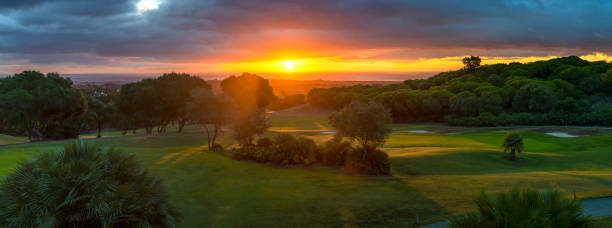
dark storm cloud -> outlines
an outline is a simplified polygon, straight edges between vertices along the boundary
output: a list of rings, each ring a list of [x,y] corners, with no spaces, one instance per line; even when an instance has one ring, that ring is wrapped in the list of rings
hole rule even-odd
[[[442,56],[475,53],[509,56],[519,53],[530,53],[535,55],[587,53],[595,51],[612,53],[612,3],[605,1],[462,1],[336,0],[288,0],[284,1],[258,0],[241,1],[237,0],[208,1],[204,0],[163,0],[158,9],[139,14],[135,6],[136,1],[118,0],[79,0],[73,1],[27,0],[23,1],[1,1],[0,6],[0,53],[42,62],[91,61],[87,58],[74,58],[83,54],[94,56],[121,56],[155,58],[171,61],[212,58],[235,55],[244,56],[262,55],[260,48],[287,43],[292,50],[313,41],[339,50],[393,48],[411,50],[426,56]],[[282,40],[285,36],[295,38],[290,41]],[[402,52],[393,53],[401,58]]]

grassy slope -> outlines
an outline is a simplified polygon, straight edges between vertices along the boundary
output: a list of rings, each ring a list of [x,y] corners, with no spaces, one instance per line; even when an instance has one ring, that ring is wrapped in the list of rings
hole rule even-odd
[[[612,196],[612,134],[574,138],[557,138],[534,132],[524,132],[526,151],[520,155],[525,161],[518,164],[505,160],[499,146],[505,133],[486,129],[463,134],[429,134],[393,133],[384,148],[392,157],[394,176],[378,178],[347,175],[340,170],[326,167],[288,168],[231,160],[224,154],[205,152],[205,137],[198,128],[190,127],[182,134],[172,132],[161,135],[147,136],[141,134],[89,140],[135,152],[153,173],[163,178],[175,202],[185,215],[184,227],[219,226],[268,226],[357,225],[380,226],[413,224],[417,213],[422,222],[433,221],[453,213],[459,213],[474,209],[472,198],[480,190],[499,191],[518,185],[527,185],[538,188],[557,187],[569,195],[574,189],[579,197]],[[313,126],[328,126],[325,118],[318,115],[291,116],[281,113],[272,116],[273,130],[289,131],[293,128],[299,134],[307,135],[320,142],[332,136],[312,134]],[[56,150],[64,141],[35,143],[0,147],[0,176],[10,172],[17,162],[45,150]],[[227,134],[220,138],[223,145],[233,145],[232,138]],[[400,129],[427,128],[423,126],[409,127],[401,125]],[[120,136],[110,131],[111,136]]]

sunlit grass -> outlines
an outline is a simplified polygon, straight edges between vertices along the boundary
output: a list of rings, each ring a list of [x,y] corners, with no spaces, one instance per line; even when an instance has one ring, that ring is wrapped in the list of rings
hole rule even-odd
[[[188,126],[182,134],[172,128],[166,133],[155,135],[144,135],[141,129],[135,136],[130,132],[125,136],[116,131],[103,132],[103,139],[84,137],[91,142],[134,152],[153,174],[160,176],[168,187],[173,200],[185,215],[184,227],[223,226],[338,226],[349,225],[372,226],[408,226],[413,224],[417,213],[422,222],[435,221],[451,214],[474,210],[473,197],[482,189],[492,192],[503,191],[515,186],[530,186],[536,188],[559,188],[563,194],[571,195],[574,190],[579,198],[612,196],[612,135],[608,134],[573,138],[557,138],[540,133],[523,131],[525,151],[518,156],[524,160],[518,163],[505,160],[501,145],[506,132],[497,128],[441,129],[446,127],[425,125],[417,126],[399,125],[388,139],[383,149],[391,156],[393,177],[369,177],[348,175],[341,169],[325,167],[281,167],[233,160],[225,153],[207,152],[204,132],[199,127]],[[304,115],[297,117],[278,115],[271,118],[273,134],[284,130],[311,137],[320,144],[332,136],[317,133],[330,129],[325,117]],[[42,151],[56,150],[67,141],[49,141],[0,147],[0,176],[10,172],[17,163]],[[218,141],[229,150],[235,146],[230,133],[226,129]],[[440,132],[420,134],[402,131],[424,129]]]
[[[23,143],[28,142],[28,139],[25,137],[18,137],[1,134],[0,135],[0,145],[14,144],[19,143]]]

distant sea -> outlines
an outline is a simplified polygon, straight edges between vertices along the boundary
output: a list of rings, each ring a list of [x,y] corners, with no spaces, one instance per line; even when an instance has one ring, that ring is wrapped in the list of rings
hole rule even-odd
[[[411,79],[418,79],[430,77],[436,74],[431,72],[424,72],[420,73],[391,74],[369,75],[356,73],[328,74],[286,74],[280,75],[262,74],[260,75],[268,79],[311,80],[338,81],[401,81]],[[160,76],[160,74],[61,74],[61,76],[70,78],[76,83],[97,83],[95,84],[112,83],[123,84],[138,81],[147,78],[154,78]],[[231,74],[204,75],[206,74],[191,74],[199,76],[206,80],[221,80],[229,76]],[[4,76],[0,76],[1,79]]]

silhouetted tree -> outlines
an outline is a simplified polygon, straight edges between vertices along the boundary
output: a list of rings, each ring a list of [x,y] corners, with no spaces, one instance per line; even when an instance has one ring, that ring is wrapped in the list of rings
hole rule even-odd
[[[274,101],[275,97],[272,88],[269,84],[268,80],[256,75],[247,73],[244,73],[240,76],[231,76],[225,79],[221,82],[221,86],[224,92],[234,100],[239,108],[244,112],[251,112],[255,110],[264,111],[267,106]]]
[[[469,57],[464,57],[462,61],[465,66],[464,68],[469,71],[472,71],[479,67],[481,62],[481,58],[478,56],[471,56]]]
[[[260,111],[256,110],[241,112],[236,114],[236,119],[235,117],[233,121],[232,128],[234,133],[234,137],[238,142],[242,146],[249,146],[253,145],[253,141],[255,136],[263,134],[269,127],[267,120]]]

